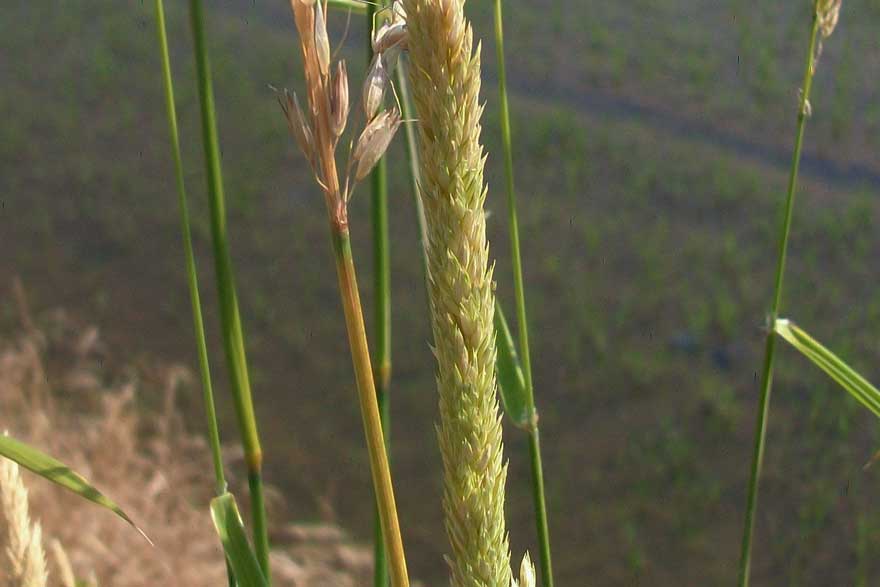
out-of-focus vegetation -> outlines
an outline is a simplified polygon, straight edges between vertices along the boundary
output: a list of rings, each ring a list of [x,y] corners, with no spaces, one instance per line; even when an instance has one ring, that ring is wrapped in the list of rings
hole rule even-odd
[[[798,4],[666,0],[614,3],[568,1],[556,3],[509,2],[505,14],[524,257],[557,576],[559,584],[622,584],[640,579],[652,585],[724,584],[735,576],[764,320],[775,259],[771,259],[796,112],[799,69],[809,11]],[[131,353],[195,362],[151,12],[147,5],[97,0],[63,10],[48,2],[14,3],[0,22],[0,98],[5,121],[0,126],[0,284],[21,274],[37,311],[59,305],[100,324],[115,360]],[[321,199],[289,139],[269,85],[299,85],[295,38],[287,7],[224,1],[209,12],[219,122],[231,219],[230,226],[257,409],[268,445],[267,478],[299,505],[289,516],[307,520],[334,513],[363,537],[369,536],[373,511],[362,506],[370,481],[346,352]],[[880,11],[871,0],[848,0],[816,81],[785,298],[785,309],[872,381],[880,374],[873,364],[880,314],[877,280],[880,107],[876,86]],[[856,583],[856,572],[875,578],[880,518],[868,498],[879,489],[875,470],[860,470],[879,442],[874,418],[786,347],[778,367],[752,574],[756,584],[837,585]],[[394,462],[401,519],[413,575],[435,583],[444,577],[439,470],[433,428],[436,406],[422,274],[402,144],[390,154],[395,389]],[[489,198],[500,297],[511,300],[491,52],[491,5],[470,4],[484,46]],[[194,83],[176,84],[197,251],[207,260],[210,238],[198,138],[198,108]],[[527,464],[517,436],[510,435],[509,514],[515,553],[533,545]],[[194,80],[184,7],[167,7],[177,79]],[[362,192],[353,202],[355,247],[368,250],[367,199]],[[361,288],[370,304],[369,256],[363,253]],[[202,262],[205,301],[214,299],[209,263]],[[234,422],[227,394],[219,393],[227,431]],[[192,400],[193,428],[202,426],[196,397]],[[4,325],[14,322],[13,306],[2,305]],[[363,44],[357,29],[349,41],[353,52]],[[216,306],[207,306],[207,322],[217,325]]]
[[[211,465],[205,441],[188,430],[177,407],[187,403],[180,394],[197,387],[190,371],[179,364],[156,361],[110,365],[105,361],[110,352],[98,329],[55,310],[36,318],[20,305],[23,324],[0,338],[0,408],[10,433],[59,456],[117,498],[134,516],[145,521],[144,528],[155,541],[154,546],[112,514],[22,469],[26,494],[9,471],[16,466],[5,458],[0,461],[0,546],[3,554],[0,577],[7,585],[114,585],[132,587],[153,584],[176,584],[203,587],[225,584],[226,572],[221,549],[205,507],[212,493],[202,474]],[[367,583],[371,564],[370,551],[357,545],[333,523],[278,524],[272,560],[278,586],[326,584],[353,587]],[[28,544],[44,545],[28,558],[17,545],[29,534]],[[49,582],[32,572],[40,566],[48,570]],[[244,478],[232,477],[232,486],[241,491]],[[236,468],[240,458],[227,451]],[[26,563],[46,557],[46,564]],[[274,499],[282,515],[283,500]],[[28,523],[27,502],[33,524]]]

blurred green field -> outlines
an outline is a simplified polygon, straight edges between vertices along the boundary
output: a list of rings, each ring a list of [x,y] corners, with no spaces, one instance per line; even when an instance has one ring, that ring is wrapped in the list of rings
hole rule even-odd
[[[806,44],[807,2],[754,4],[742,1],[527,2],[509,0],[506,23],[523,250],[557,579],[561,585],[717,585],[733,583],[738,560],[764,322],[775,262],[776,234],[795,120],[799,63]],[[0,285],[20,275],[38,314],[59,306],[100,325],[114,355],[195,362],[151,3],[94,0],[75,6],[34,0],[7,7],[0,22],[0,244]],[[366,541],[372,529],[369,474],[321,199],[289,136],[269,85],[301,87],[294,32],[286,6],[222,1],[211,3],[210,34],[232,239],[256,402],[265,439],[268,479],[288,497],[288,515],[300,520],[332,514]],[[846,0],[837,33],[827,41],[815,83],[783,309],[875,382],[878,378],[880,219],[880,102],[878,98],[880,5],[872,0]],[[756,585],[845,586],[880,582],[880,514],[872,497],[880,488],[879,472],[860,468],[878,447],[880,429],[870,415],[797,354],[786,347],[779,358],[758,521],[753,578]],[[445,579],[433,369],[414,214],[399,140],[391,152],[394,463],[404,537],[414,576],[436,585]],[[189,32],[183,2],[169,2],[169,22],[195,235],[225,431],[235,426],[223,381]],[[470,3],[477,36],[484,39],[490,229],[500,297],[512,307],[489,3]],[[535,550],[524,439],[510,428],[509,516],[513,551]],[[364,303],[371,304],[368,197],[356,193],[351,216]],[[356,25],[347,46],[351,72],[358,68],[363,31]],[[15,310],[4,295],[0,316],[4,331],[15,323]],[[193,427],[200,430],[199,396],[192,390]]]

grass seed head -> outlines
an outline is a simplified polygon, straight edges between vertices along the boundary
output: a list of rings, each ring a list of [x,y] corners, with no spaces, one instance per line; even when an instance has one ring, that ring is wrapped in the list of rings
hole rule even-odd
[[[6,567],[10,584],[25,587],[46,587],[47,576],[45,555],[42,544],[42,532],[39,524],[30,521],[28,494],[21,477],[19,466],[11,460],[0,457],[0,507],[6,528],[5,536],[6,542],[5,554],[8,563]]]
[[[361,135],[355,148],[353,159],[357,164],[355,179],[359,182],[366,177],[386,151],[401,122],[400,114],[395,107],[379,114],[370,122]]]
[[[330,47],[329,40],[323,8],[321,2],[317,1],[315,4],[315,45],[317,58],[321,73],[326,76],[329,72],[330,58]]]
[[[819,28],[821,33],[824,38],[828,38],[833,32],[838,22],[842,0],[818,0],[817,5],[817,17],[819,21]]]
[[[344,60],[340,60],[337,64],[336,70],[331,87],[330,96],[331,118],[331,129],[334,135],[338,138],[342,133],[345,127],[349,112],[349,92],[347,70],[346,65]]]
[[[308,112],[304,114],[295,96],[287,96],[282,105],[292,132],[311,165],[317,182],[323,190],[331,213],[340,225],[347,224],[347,203],[357,183],[364,179],[387,149],[400,123],[400,116],[397,110],[380,113],[386,88],[390,82],[387,54],[395,61],[401,47],[405,24],[397,21],[383,30],[380,44],[384,49],[375,54],[364,82],[362,100],[365,115],[365,126],[349,156],[348,162],[344,169],[344,177],[340,178],[335,157],[335,150],[346,126],[351,102],[347,70],[344,60],[332,65],[324,7],[320,0],[290,0],[300,38],[309,106]],[[392,10],[392,19],[403,13],[402,9]]]
[[[291,133],[295,138],[300,148],[307,160],[312,161],[314,157],[314,141],[313,134],[300,106],[296,93],[291,93],[285,90],[284,101],[280,101],[282,109],[288,122],[288,126]]]
[[[412,95],[418,116],[422,190],[427,227],[427,248],[440,415],[438,439],[443,459],[443,506],[450,549],[448,557],[451,587],[510,587],[512,574],[504,507],[507,466],[503,456],[502,431],[496,389],[493,272],[486,235],[484,166],[485,160],[481,139],[480,50],[474,46],[472,30],[465,19],[463,0],[404,0]]]
[[[76,579],[70,559],[66,551],[59,540],[53,538],[50,543],[50,547],[58,574],[61,587],[76,587]]]
[[[405,21],[400,21],[383,24],[376,32],[372,41],[373,49],[375,53],[380,53],[393,47],[405,47],[407,36],[407,30]]]
[[[372,120],[381,106],[387,84],[389,83],[389,76],[381,53],[376,53],[373,58],[368,72],[365,78],[362,94],[363,106],[367,120]]]

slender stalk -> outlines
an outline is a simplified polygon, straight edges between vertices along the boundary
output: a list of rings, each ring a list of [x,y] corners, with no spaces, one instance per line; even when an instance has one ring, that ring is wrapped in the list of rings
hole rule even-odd
[[[504,158],[510,236],[519,344],[528,403],[533,414],[528,432],[532,482],[532,489],[540,551],[542,583],[546,587],[553,587],[553,581],[550,542],[537,414],[535,406],[531,364],[518,222],[514,184],[512,145],[504,52],[502,0],[494,0],[494,14],[501,129]]]
[[[739,571],[739,587],[749,586],[751,559],[751,551],[759,484],[764,454],[776,344],[776,337],[772,328],[778,316],[781,304],[783,280],[793,213],[793,208],[806,119],[809,107],[809,98],[815,67],[815,56],[819,21],[814,7],[801,99],[798,114],[797,128],[784,212],[784,216],[778,248],[778,257],[773,298],[766,337],[764,359],[761,377],[760,393],[751,470],[748,492]]]
[[[226,483],[222,460],[220,439],[212,387],[209,362],[200,299],[196,266],[193,250],[188,208],[178,131],[176,110],[167,39],[163,0],[156,0],[157,28],[162,64],[162,72],[172,154],[174,162],[180,209],[182,238],[185,256],[185,264],[193,318],[193,324],[196,341],[201,384],[208,428],[208,439],[211,450],[215,477],[216,494],[220,495],[226,491]]]
[[[426,242],[427,227],[424,206],[421,193],[420,165],[415,125],[413,121],[414,113],[408,83],[407,63],[402,58],[397,69],[397,85],[401,104],[402,116],[405,121],[406,150],[416,214],[416,222],[419,245],[422,254],[421,259],[427,284],[429,276]],[[430,298],[427,294],[428,290],[426,284],[426,295],[430,306]]]
[[[378,401],[351,248],[347,207],[351,179],[358,181],[383,153],[399,123],[398,115],[388,111],[378,113],[366,104],[375,94],[367,93],[364,97],[364,110],[370,120],[366,129],[384,128],[379,135],[367,135],[385,139],[384,143],[369,152],[363,151],[356,157],[367,157],[358,161],[359,172],[350,176],[351,158],[345,173],[345,190],[341,189],[335,150],[348,114],[348,83],[345,65],[341,62],[331,66],[330,51],[322,5],[305,0],[292,0],[291,5],[300,39],[308,97],[308,116],[304,115],[295,96],[286,96],[287,102],[282,105],[290,128],[315,173],[316,180],[322,189],[327,209],[342,302],[358,394],[377,508],[393,587],[409,587],[409,582]],[[355,152],[364,146],[378,144],[365,141],[363,132]],[[360,169],[365,161],[372,161],[367,168]],[[381,127],[390,121],[393,126]]]
[[[211,216],[211,229],[225,354],[248,472],[255,548],[258,560],[268,583],[270,579],[268,533],[261,474],[262,464],[262,453],[251,394],[244,340],[227,237],[225,203],[213,92],[201,0],[190,0],[190,12],[197,72],[207,182]]]
[[[374,337],[375,368],[374,379],[380,416],[385,440],[386,453],[390,454],[390,403],[389,390],[392,370],[391,355],[391,303],[390,280],[390,251],[388,223],[387,164],[384,155],[379,161],[371,174],[371,197],[373,244],[374,292],[375,297],[374,308],[375,332]],[[375,521],[374,544],[374,587],[384,587],[389,581],[388,566],[383,537],[381,533],[381,522],[377,509]],[[366,19],[367,30],[366,47],[367,64],[371,62],[374,56],[372,45],[372,33],[377,4],[367,4]]]
[[[193,249],[187,199],[179,140],[176,110],[165,21],[163,0],[156,0],[156,5],[158,40],[162,64],[162,72],[170,139],[179,199],[182,237],[185,256],[185,264],[193,318],[193,329],[196,340],[200,377],[210,446],[215,477],[215,493],[219,496],[226,492],[227,488],[223,465],[219,429],[217,421],[199,290],[197,272]],[[233,572],[227,560],[227,578],[229,587],[234,587],[236,583]]]
[[[330,221],[340,291],[359,396],[361,411],[365,432],[382,531],[387,549],[392,585],[396,587],[407,587],[409,582],[391,478],[374,383],[370,357],[352,255],[349,231],[346,224]]]

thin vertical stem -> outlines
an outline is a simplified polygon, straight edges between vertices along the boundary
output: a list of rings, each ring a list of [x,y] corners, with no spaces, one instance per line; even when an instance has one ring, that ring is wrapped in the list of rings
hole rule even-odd
[[[374,306],[375,333],[374,346],[374,381],[376,388],[378,406],[385,440],[386,453],[390,454],[390,402],[389,391],[392,371],[391,354],[391,303],[390,280],[390,253],[388,217],[387,165],[384,155],[371,173],[374,288],[375,301]],[[383,587],[388,584],[388,564],[381,529],[381,523],[377,509],[376,516],[374,542],[374,587]],[[373,59],[372,36],[373,25],[377,5],[372,3],[367,5],[366,17],[367,31],[366,48],[367,64]]]
[[[534,425],[529,431],[529,448],[532,477],[532,488],[533,502],[536,518],[536,525],[540,542],[539,546],[542,565],[542,584],[551,586],[553,583],[547,514],[542,460],[538,425]]]
[[[770,397],[772,385],[776,343],[776,337],[772,327],[778,316],[781,304],[783,281],[793,210],[806,118],[808,114],[810,93],[815,67],[815,55],[818,27],[819,23],[814,6],[808,53],[805,69],[802,93],[798,114],[797,129],[785,205],[784,217],[778,247],[778,255],[773,298],[766,335],[764,360],[761,377],[760,395],[750,478],[748,489],[745,521],[741,549],[741,554],[738,583],[740,587],[748,587],[750,578],[751,554],[760,476],[764,456]]]
[[[528,404],[533,414],[537,414],[535,406],[526,309],[518,221],[514,184],[512,144],[506,76],[503,36],[503,23],[502,0],[495,0],[494,9],[495,35],[498,77],[501,130],[504,159],[512,261],[515,293],[518,337]],[[529,433],[529,447],[536,526],[540,547],[541,570],[542,582],[545,587],[553,587],[553,578],[548,519],[547,515],[543,473],[537,417],[532,417]]]
[[[426,283],[429,278],[428,262],[426,244],[427,225],[421,191],[420,165],[413,110],[407,78],[408,63],[401,57],[397,70],[397,83],[405,129],[407,159],[410,172],[411,185],[415,207],[417,233]],[[430,300],[428,296],[428,303],[430,306]],[[426,297],[428,291],[426,286]]]
[[[262,451],[252,402],[245,347],[226,228],[226,213],[214,100],[201,0],[190,0],[190,12],[197,72],[207,182],[211,216],[211,229],[225,353],[248,472],[255,548],[258,560],[268,583],[270,579],[268,533],[261,475],[262,463]]]
[[[210,446],[215,477],[215,493],[219,496],[226,492],[227,486],[222,459],[220,436],[216,413],[198,283],[197,271],[193,249],[184,174],[180,149],[176,110],[165,21],[163,0],[156,0],[157,29],[162,65],[162,74],[171,146],[175,169],[176,182],[178,190],[182,237],[185,256],[185,265],[193,319],[193,329],[196,340],[200,377]],[[236,583],[231,567],[227,560],[227,582],[230,587],[234,587]]]
[[[185,254],[185,264],[193,318],[194,335],[196,339],[199,368],[208,430],[208,439],[211,450],[215,476],[216,494],[220,495],[226,491],[226,483],[222,460],[219,430],[217,422],[200,298],[196,265],[193,250],[187,199],[179,140],[176,110],[167,39],[163,0],[156,0],[157,28],[162,64],[162,71],[170,139],[178,192],[183,246]]]
[[[370,460],[377,505],[390,569],[391,584],[395,587],[408,587],[409,581],[385,443],[378,406],[369,351],[353,261],[349,233],[346,226],[331,221],[331,230],[341,297],[357,385],[363,423]]]

